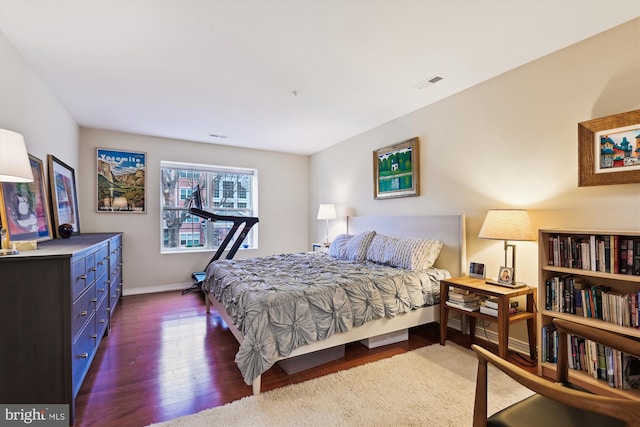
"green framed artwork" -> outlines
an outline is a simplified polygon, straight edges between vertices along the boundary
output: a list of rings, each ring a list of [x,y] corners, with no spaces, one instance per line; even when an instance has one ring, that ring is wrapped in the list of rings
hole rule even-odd
[[[419,196],[419,139],[417,137],[373,151],[373,166],[374,174],[373,178],[374,190],[374,200],[393,198],[415,196]]]

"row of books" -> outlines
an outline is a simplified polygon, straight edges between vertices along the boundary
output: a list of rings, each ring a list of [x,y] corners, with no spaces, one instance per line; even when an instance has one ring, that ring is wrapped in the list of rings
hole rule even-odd
[[[467,311],[478,311],[480,306],[479,303],[479,296],[474,292],[454,287],[449,288],[448,298],[446,302],[447,305],[456,308]]]
[[[640,291],[624,292],[613,290],[608,286],[588,284],[582,277],[568,276],[555,276],[546,280],[545,285],[546,291],[545,309],[558,312],[573,314],[584,317],[599,319],[625,327],[640,328]]]
[[[604,381],[611,387],[621,389],[640,389],[640,358],[635,357],[599,343],[594,342],[575,335],[567,335],[567,346],[569,354],[568,363],[570,369],[581,371],[594,378]],[[543,362],[557,363],[558,345],[559,334],[553,325],[542,326],[542,358]]]
[[[479,311],[482,313],[496,317],[498,316],[498,302],[497,298],[493,297],[482,299],[475,293],[453,287],[449,288],[449,297],[446,303],[448,306],[453,307],[467,311]],[[509,309],[510,315],[517,313],[518,302],[514,300],[510,302],[510,307]]]
[[[603,236],[595,235],[580,237],[569,235],[558,235],[549,237],[549,248],[548,263],[553,266],[560,267],[581,269],[619,274],[625,274],[640,275],[640,238],[616,235],[609,235]]]

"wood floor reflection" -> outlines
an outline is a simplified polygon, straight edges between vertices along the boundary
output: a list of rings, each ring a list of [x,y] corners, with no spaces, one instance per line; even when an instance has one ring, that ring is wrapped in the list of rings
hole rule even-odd
[[[228,403],[251,394],[251,387],[245,384],[233,358],[239,347],[237,342],[217,313],[206,314],[203,295],[196,293],[182,295],[179,291],[124,297],[114,316],[110,334],[102,340],[98,352],[76,400],[76,426],[113,426],[136,427],[170,419]],[[438,323],[411,329],[408,341],[369,350],[359,343],[349,344],[342,359],[289,376],[276,365],[263,375],[262,390],[269,390],[398,354],[438,342]],[[451,330],[448,339],[468,347],[471,339]]]

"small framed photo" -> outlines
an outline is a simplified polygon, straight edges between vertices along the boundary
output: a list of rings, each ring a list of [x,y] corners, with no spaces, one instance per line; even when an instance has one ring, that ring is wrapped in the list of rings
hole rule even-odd
[[[481,279],[485,279],[485,268],[484,264],[480,263],[472,262],[470,264],[469,273],[469,277]]]
[[[507,285],[511,285],[512,284],[513,272],[513,268],[512,268],[501,266],[499,272],[498,279],[498,283]]]

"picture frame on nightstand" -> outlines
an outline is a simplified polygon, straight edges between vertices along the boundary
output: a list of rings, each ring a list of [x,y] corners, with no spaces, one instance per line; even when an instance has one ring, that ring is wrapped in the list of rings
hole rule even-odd
[[[469,277],[480,279],[484,279],[485,277],[485,265],[481,263],[472,262],[470,263],[469,272]]]
[[[503,285],[512,285],[513,279],[512,280],[513,276],[514,269],[509,267],[501,266],[499,271],[498,280],[498,284]]]

